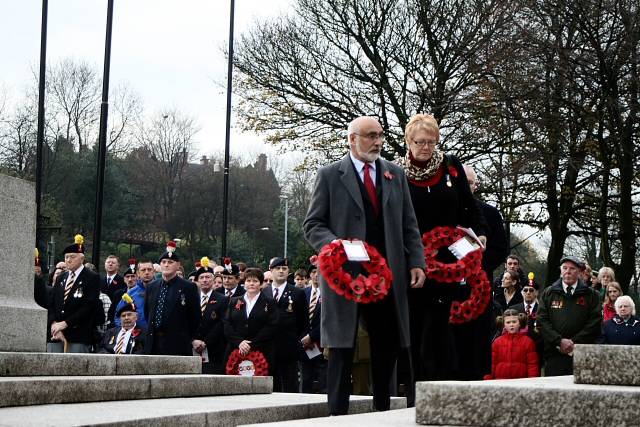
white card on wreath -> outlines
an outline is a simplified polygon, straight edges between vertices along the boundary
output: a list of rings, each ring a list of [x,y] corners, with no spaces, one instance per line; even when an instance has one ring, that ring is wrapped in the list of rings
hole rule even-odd
[[[342,240],[342,244],[344,248],[346,256],[349,261],[370,261],[369,257],[363,242],[361,241],[354,241]]]
[[[474,241],[465,236],[454,243],[447,248],[455,255],[457,259],[461,259],[469,253],[481,247]]]

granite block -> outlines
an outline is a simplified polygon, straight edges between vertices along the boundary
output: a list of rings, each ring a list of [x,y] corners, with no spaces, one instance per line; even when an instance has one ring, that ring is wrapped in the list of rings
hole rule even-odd
[[[200,374],[202,371],[202,365],[201,358],[197,356],[164,356],[142,355],[119,355],[114,357],[116,358],[116,375],[157,375],[162,374],[166,375],[175,374]]]
[[[116,358],[103,355],[89,354],[37,353],[0,352],[0,376],[51,376],[58,375],[62,376],[71,375],[115,375]]]
[[[201,374],[201,361],[199,357],[129,355],[52,353],[6,352],[0,352],[0,377],[5,376],[79,376],[92,375],[96,376],[113,375],[152,375],[175,374]]]
[[[82,402],[169,398],[176,397],[209,396],[239,394],[271,393],[271,383],[265,383],[270,387],[256,388],[251,378],[235,376],[193,375],[160,375],[128,376],[113,376],[37,377],[8,377],[0,378],[0,407],[31,405],[41,405],[57,403],[77,403]]]
[[[525,425],[529,427],[547,427],[555,425],[622,426],[637,426],[640,418],[640,407],[637,403],[640,398],[640,388],[628,386],[594,385],[574,384],[572,375],[559,377],[527,378],[523,379],[461,382],[453,381],[419,382],[416,386],[416,423],[426,425],[477,426],[509,426]],[[535,403],[530,405],[516,404],[525,401]]]
[[[631,385],[636,386],[640,385],[640,346],[614,345],[576,345],[574,349],[573,366],[575,383],[584,384],[623,385]]]
[[[30,182],[0,174],[0,246],[0,272],[0,324],[0,351],[46,351],[46,310],[36,305],[33,294],[34,280],[34,243],[36,239],[36,213],[34,185]]]

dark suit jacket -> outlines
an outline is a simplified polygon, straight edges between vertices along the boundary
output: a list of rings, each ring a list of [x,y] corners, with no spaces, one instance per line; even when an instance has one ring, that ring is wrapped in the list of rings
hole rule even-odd
[[[50,293],[50,298],[48,316],[48,326],[55,322],[65,321],[69,325],[63,332],[68,342],[73,343],[80,343],[91,345],[93,340],[94,317],[96,313],[96,307],[100,302],[99,298],[100,280],[99,275],[84,267],[74,283],[65,302],[64,299],[64,289],[69,272],[64,273],[59,276]]]
[[[204,341],[207,348],[210,362],[222,362],[226,346],[226,342],[224,334],[224,317],[230,300],[225,296],[213,290],[210,296],[209,301],[201,318],[200,324],[197,333],[197,339]]]
[[[279,313],[278,327],[275,339],[275,356],[278,361],[290,361],[297,360],[302,347],[300,340],[307,334],[309,321],[308,316],[308,304],[304,291],[290,284],[287,284],[282,294],[276,303]],[[269,297],[273,297],[273,290],[271,285],[267,285],[263,291]]]
[[[480,200],[475,200],[486,221],[488,230],[487,233],[487,245],[486,249],[483,253],[482,268],[487,274],[490,280],[492,280],[494,270],[504,263],[506,258],[509,254],[509,241],[505,231],[503,219],[496,208]]]
[[[106,276],[101,278],[101,292],[109,296],[113,305],[114,301],[117,305],[117,300],[115,295],[116,291],[122,290],[126,292],[126,285],[123,278],[120,274],[116,274],[112,281],[110,285],[107,285],[107,280]]]
[[[251,340],[251,348],[262,352],[269,362],[270,367],[273,361],[273,343],[277,330],[279,311],[276,306],[276,303],[270,296],[260,293],[256,302],[249,316],[246,316],[246,311],[245,302],[243,297],[233,297],[230,301],[227,307],[224,319],[224,332],[228,343],[225,360],[233,350],[238,348],[239,344],[244,340]]]
[[[238,284],[233,295],[231,295],[231,298],[235,297],[242,296],[246,293],[246,291],[242,285]],[[220,288],[220,292],[224,295],[226,296],[226,290],[223,286],[223,288]]]
[[[196,337],[201,315],[198,287],[194,284],[177,276],[170,280],[164,311],[163,322],[160,330],[156,330],[155,324],[156,310],[162,279],[155,280],[148,285],[145,295],[145,317],[148,321],[148,331],[145,350],[147,354],[153,354],[153,342],[157,334],[162,334],[162,338],[170,342],[169,349],[165,352],[170,355],[192,355],[192,342]]]
[[[313,315],[310,320],[307,332],[312,340],[313,341],[320,345],[320,340],[321,336],[320,331],[321,305],[321,296],[317,301],[315,309]],[[311,296],[312,286],[307,286],[304,290],[308,306],[310,304],[310,300]]]
[[[143,354],[145,345],[146,330],[136,325],[128,342],[124,354]],[[101,342],[99,353],[114,354],[118,335],[121,329],[120,326],[108,329]]]

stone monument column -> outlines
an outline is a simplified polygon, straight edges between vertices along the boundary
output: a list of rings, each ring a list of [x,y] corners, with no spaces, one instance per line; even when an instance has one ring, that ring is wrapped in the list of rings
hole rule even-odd
[[[46,352],[46,334],[47,312],[35,303],[33,292],[34,284],[34,250],[36,238],[36,218],[35,189],[33,184],[27,181],[0,174],[0,351],[25,352]]]

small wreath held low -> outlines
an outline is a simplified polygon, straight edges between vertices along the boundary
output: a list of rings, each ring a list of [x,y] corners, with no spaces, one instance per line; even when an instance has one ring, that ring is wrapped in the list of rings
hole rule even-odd
[[[246,356],[242,356],[238,348],[230,353],[226,366],[226,375],[259,376],[268,376],[268,363],[262,352],[255,350],[250,351]],[[242,374],[238,369],[242,366],[243,370]],[[253,370],[253,374],[249,372]]]
[[[347,299],[360,303],[372,303],[383,299],[388,294],[392,281],[392,273],[385,258],[378,252],[376,248],[363,241],[363,244],[371,261],[362,262],[362,266],[368,274],[368,278],[360,274],[354,279],[350,273],[344,272],[343,265],[348,261],[343,245],[339,239],[324,246],[318,256],[318,265],[320,272],[326,280],[330,288]]]
[[[425,271],[427,278],[443,283],[459,283],[465,279],[470,288],[471,292],[470,298],[462,302],[454,301],[451,306],[449,322],[455,324],[465,323],[476,319],[487,309],[491,296],[491,287],[485,272],[481,269],[482,259],[482,253],[480,249],[471,252],[454,263],[445,263],[435,259],[440,248],[447,247],[466,236],[465,232],[459,229],[450,227],[437,227],[423,234],[423,239],[426,267]]]

